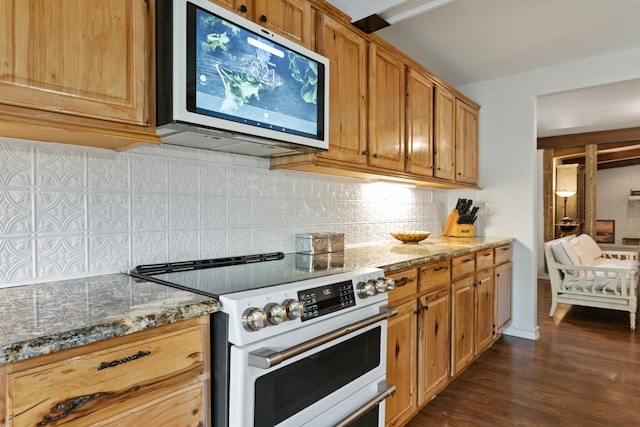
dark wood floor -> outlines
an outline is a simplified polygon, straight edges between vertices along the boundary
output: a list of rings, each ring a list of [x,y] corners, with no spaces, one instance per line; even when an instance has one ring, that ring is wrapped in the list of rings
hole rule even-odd
[[[408,427],[440,426],[581,426],[640,426],[640,330],[630,331],[628,313],[560,304],[553,318],[547,317],[550,305],[549,282],[541,279],[538,283],[538,319],[540,338],[536,341],[503,336],[461,375],[409,422]]]

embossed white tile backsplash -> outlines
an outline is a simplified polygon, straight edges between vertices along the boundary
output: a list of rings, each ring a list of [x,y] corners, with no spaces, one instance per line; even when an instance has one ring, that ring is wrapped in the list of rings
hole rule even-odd
[[[387,193],[361,180],[285,171],[270,171],[267,159],[170,146],[144,146],[121,152],[68,145],[0,138],[0,287],[124,271],[138,264],[275,251],[294,252],[296,232],[331,231],[345,232],[345,244],[350,245],[390,240],[389,232],[398,229],[430,230],[438,236],[448,212],[446,191],[433,189],[396,187]]]

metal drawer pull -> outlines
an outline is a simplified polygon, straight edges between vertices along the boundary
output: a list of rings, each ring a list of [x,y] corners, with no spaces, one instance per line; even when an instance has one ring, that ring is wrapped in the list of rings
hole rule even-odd
[[[406,277],[402,277],[402,278],[395,280],[394,281],[396,287],[401,287],[407,284],[408,280],[408,278]]]
[[[392,396],[396,392],[396,387],[392,384],[383,381],[378,384],[378,390],[381,392],[369,402],[347,417],[337,424],[336,423],[336,427],[345,427],[349,425],[365,414],[376,406],[388,397]]]
[[[394,307],[387,306],[382,308],[383,312],[379,314],[346,326],[297,345],[281,351],[277,351],[266,348],[256,350],[249,353],[248,365],[264,369],[268,369],[309,350],[344,336],[373,324],[387,319],[398,314],[398,310]]]
[[[449,268],[445,266],[440,266],[436,268],[435,267],[433,271],[436,272],[444,270],[446,270]]]
[[[109,362],[102,362],[96,370],[102,370],[110,367],[114,367],[120,364],[126,363],[130,361],[138,359],[142,357],[148,356],[152,353],[149,351],[139,351],[139,352],[131,356],[122,359],[116,360]]]
[[[474,258],[468,258],[461,261],[464,263],[470,262],[475,260],[474,259]]]

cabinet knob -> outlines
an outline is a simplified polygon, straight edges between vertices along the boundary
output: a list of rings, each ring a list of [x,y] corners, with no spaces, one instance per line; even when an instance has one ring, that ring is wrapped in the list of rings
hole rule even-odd
[[[368,156],[368,151],[367,150],[363,150],[361,154],[366,156],[367,154]]]
[[[247,11],[248,10],[246,5],[243,4],[239,6],[239,11],[242,13],[246,13]]]
[[[377,159],[378,157],[378,153],[374,153],[373,156],[373,157]]]
[[[266,15],[261,15],[260,20],[263,23],[267,23],[267,19]]]

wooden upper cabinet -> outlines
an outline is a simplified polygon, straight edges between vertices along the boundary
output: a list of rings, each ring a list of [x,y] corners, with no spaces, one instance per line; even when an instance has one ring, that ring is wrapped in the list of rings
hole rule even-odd
[[[150,112],[152,101],[152,37],[151,15],[153,7],[144,0],[0,0],[0,20],[4,29],[0,43],[0,134],[5,136],[115,148],[122,148],[142,141],[158,142]]]
[[[405,143],[404,139],[405,117],[405,64],[390,52],[371,42],[369,50],[369,101],[369,129],[368,160],[370,166],[393,170],[404,171],[405,157]]]
[[[427,176],[434,176],[433,125],[433,100],[434,84],[431,79],[411,68],[407,68],[406,79],[406,147],[407,151],[406,166],[406,172]]]
[[[255,9],[254,20],[261,25],[288,38],[308,47],[312,47],[311,42],[312,22],[311,18],[312,14],[310,3],[308,0],[254,0],[255,4]]]
[[[249,12],[249,8],[246,4],[253,1],[251,0],[210,0],[210,1],[235,12],[240,15],[244,16],[248,19],[251,19],[247,15]]]
[[[307,0],[210,0],[217,4],[231,10],[244,17],[272,31],[308,47],[312,47],[312,18],[311,3]]]
[[[471,184],[477,184],[478,178],[478,111],[460,100],[456,99],[456,181]]]
[[[454,180],[455,170],[455,97],[450,91],[438,84],[435,88],[434,113],[434,177],[450,180]]]
[[[366,163],[366,156],[362,153],[366,152],[367,118],[367,76],[366,72],[367,54],[367,42],[360,36],[353,31],[324,14],[319,14],[318,24],[318,52],[330,60],[329,151],[319,153],[318,157],[361,165]]]

